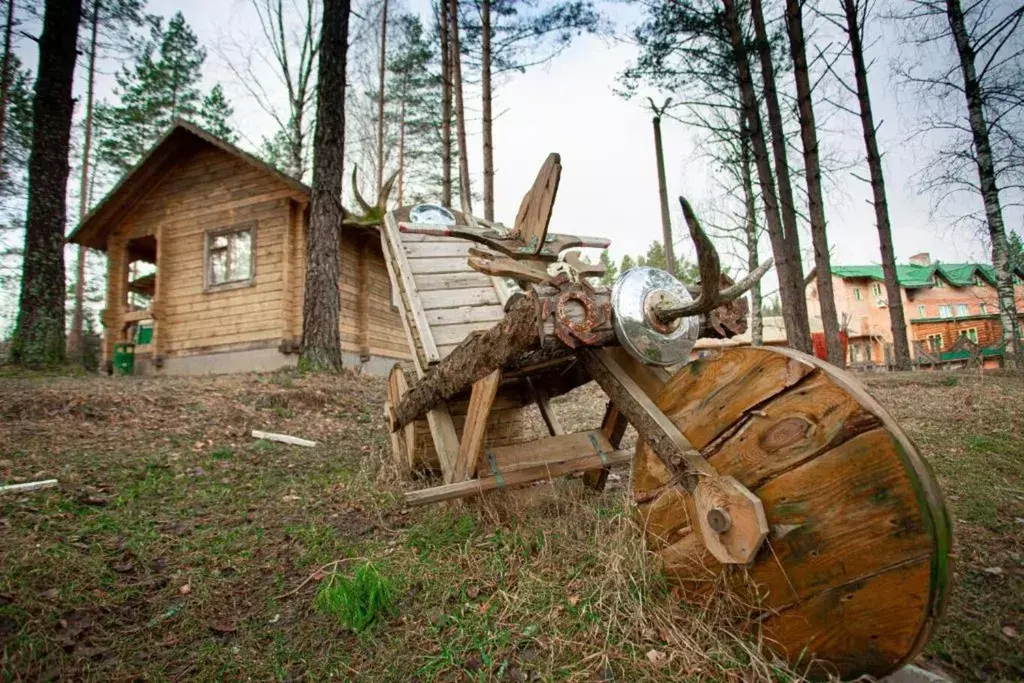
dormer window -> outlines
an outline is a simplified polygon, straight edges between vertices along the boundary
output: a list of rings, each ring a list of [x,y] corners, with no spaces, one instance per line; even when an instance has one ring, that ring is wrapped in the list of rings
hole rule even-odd
[[[932,285],[938,288],[944,287],[944,283],[940,277],[937,274],[932,276]]]

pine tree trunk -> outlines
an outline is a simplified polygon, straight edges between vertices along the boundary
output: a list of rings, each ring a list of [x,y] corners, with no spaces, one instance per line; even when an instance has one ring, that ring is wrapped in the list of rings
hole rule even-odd
[[[820,311],[825,340],[827,361],[839,367],[844,367],[845,363],[832,280],[830,258],[821,181],[819,150],[802,20],[801,0],[786,0],[786,12],[791,56],[793,60],[797,97],[797,107],[801,133],[808,197],[808,208],[815,265]]]
[[[676,276],[676,269],[669,207],[660,121],[660,115],[656,114],[652,119],[654,134],[660,205],[666,269],[670,273]]]
[[[472,214],[466,131],[459,34],[459,23],[458,0],[449,0],[449,9],[451,49],[451,64],[452,80],[455,98],[459,162],[459,185],[461,209],[463,213]]]
[[[33,140],[29,163],[28,206],[18,319],[11,346],[10,361],[28,366],[51,366],[61,364],[66,360],[65,331],[65,300],[64,237],[71,128],[73,111],[72,89],[82,0],[47,0],[39,44],[39,62],[33,102]]]
[[[779,207],[782,224],[781,246],[787,252],[787,266],[785,270],[777,263],[780,293],[789,347],[811,354],[812,348],[804,286],[797,220],[786,150],[786,139],[776,87],[771,50],[767,37],[762,8],[761,0],[751,0],[750,4],[763,83],[765,104],[768,116],[778,189]]]
[[[842,0],[847,23],[851,54],[853,60],[859,107],[879,239],[882,270],[885,282],[892,335],[895,367],[899,370],[910,370],[912,366],[901,288],[898,281],[896,264],[881,155],[878,148],[862,41],[862,26],[858,18],[858,0]]]
[[[744,197],[745,213],[745,238],[747,251],[748,273],[759,267],[758,236],[755,198],[751,168],[751,150],[750,131],[746,116],[740,110],[739,115],[740,147],[740,174]],[[763,346],[763,324],[761,284],[758,280],[750,289],[750,308],[751,322],[750,326],[751,342],[753,346]]]
[[[293,109],[293,113],[289,122],[291,129],[289,136],[288,155],[289,153],[289,173],[293,178],[301,180],[304,174],[303,171],[304,161],[303,157],[304,147],[304,139],[302,127],[302,118],[301,111],[297,111]]]
[[[481,14],[481,46],[482,54],[481,77],[482,101],[483,170],[484,180],[483,197],[484,203],[484,216],[486,220],[494,221],[494,170],[493,147],[492,104],[491,62],[491,31],[490,0],[481,0],[480,10]]]
[[[988,131],[989,123],[985,117],[983,96],[975,65],[975,47],[968,33],[960,0],[946,0],[947,17],[959,56],[970,125],[979,177],[979,183],[985,209],[992,254],[992,262],[996,273],[1000,320],[1005,348],[1004,357],[1009,367],[1024,368],[1024,359],[1021,355],[1017,313],[1014,297],[1013,276],[1008,257],[1008,245],[1001,207],[995,167]]]
[[[340,321],[340,293],[339,289],[343,211],[340,202],[344,185],[343,162],[344,152],[346,67],[350,4],[349,0],[324,0],[319,55],[317,98],[317,120],[315,132],[310,218],[306,241],[306,270],[303,309],[303,335],[300,362],[304,368],[316,370],[339,370],[342,366],[339,325]]]
[[[452,147],[451,124],[452,115],[451,44],[449,33],[448,0],[439,0],[440,6],[440,30],[442,70],[442,110],[441,133],[442,159],[442,206],[452,208]]]
[[[88,210],[89,202],[90,157],[92,138],[96,57],[99,19],[101,4],[100,0],[93,1],[87,81],[86,105],[81,173],[80,176],[78,221],[82,221]],[[75,296],[69,344],[69,352],[72,360],[77,363],[81,363],[83,359],[85,266],[87,248],[78,244],[76,256]]]
[[[741,104],[747,120],[754,163],[765,209],[765,215],[778,278],[783,317],[790,347],[807,352],[811,352],[806,303],[803,292],[803,278],[798,249],[795,256],[790,242],[786,238],[782,223],[771,163],[769,157],[757,98],[752,79],[749,57],[736,8],[736,0],[723,0],[726,25],[736,62],[738,85],[741,96]]]
[[[2,59],[0,63],[0,181],[3,181],[3,158],[10,87],[12,83],[11,65],[12,45],[12,38],[14,23],[15,0],[8,0],[7,6],[6,23],[4,31],[4,49]]]
[[[386,59],[387,19],[388,13],[388,0],[383,0],[381,19],[380,44],[379,73],[377,107],[376,174],[376,195],[379,199],[382,193],[384,178],[384,137],[385,123],[384,116],[385,94]]]
[[[403,94],[400,111],[400,124],[398,148],[398,165],[397,188],[397,202],[396,206],[402,206],[404,199],[405,156],[406,112],[406,102]]]

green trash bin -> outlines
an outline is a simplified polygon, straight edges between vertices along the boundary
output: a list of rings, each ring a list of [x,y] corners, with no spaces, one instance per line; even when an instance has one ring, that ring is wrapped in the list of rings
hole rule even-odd
[[[133,373],[135,349],[135,343],[116,343],[114,347],[113,363],[115,371],[120,375],[130,375]]]

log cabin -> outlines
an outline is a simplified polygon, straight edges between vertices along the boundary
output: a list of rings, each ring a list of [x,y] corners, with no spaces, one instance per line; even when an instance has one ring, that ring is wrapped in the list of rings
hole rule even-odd
[[[74,230],[68,240],[107,254],[106,306],[102,314],[104,366],[110,369],[116,344],[134,342],[136,374],[198,374],[273,370],[296,364],[301,337],[305,271],[305,233],[309,218],[310,188],[223,140],[186,122],[176,122]],[[412,358],[382,249],[378,227],[343,229],[340,277],[341,309],[340,334],[345,366],[384,375],[396,362]]]

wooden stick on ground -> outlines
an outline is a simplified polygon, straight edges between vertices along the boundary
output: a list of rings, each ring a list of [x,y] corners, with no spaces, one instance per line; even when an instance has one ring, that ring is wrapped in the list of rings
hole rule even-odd
[[[19,493],[51,488],[58,486],[58,480],[54,479],[0,486],[0,494],[9,493]]]
[[[316,447],[316,442],[288,435],[252,430],[252,437],[254,438],[306,447]]]

